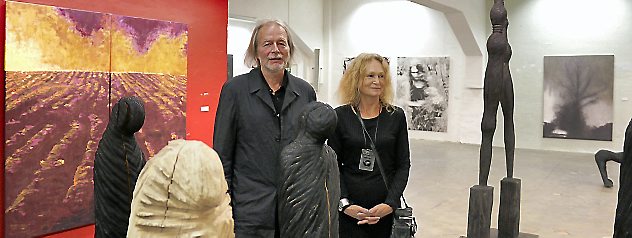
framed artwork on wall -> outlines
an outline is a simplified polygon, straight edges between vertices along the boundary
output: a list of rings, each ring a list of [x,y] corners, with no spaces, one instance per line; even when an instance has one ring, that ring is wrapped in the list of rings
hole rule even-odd
[[[5,237],[33,237],[94,223],[93,190],[92,170],[97,146],[108,122],[109,108],[122,96],[137,95],[144,101],[146,113],[145,125],[136,137],[147,159],[173,139],[185,138],[185,134],[188,30],[186,24],[137,18],[48,6],[8,1],[6,5],[5,80],[6,89],[5,104]]]
[[[343,74],[344,74],[344,73],[349,66],[350,66],[351,62],[354,58],[355,57],[345,57],[343,60],[343,66],[342,64],[343,72],[342,70]]]
[[[395,103],[404,109],[407,118],[409,130],[414,130],[438,132],[447,132],[449,87],[449,76],[450,61],[448,57],[397,57],[397,71],[394,83],[394,88],[396,92],[395,99]]]
[[[578,56],[544,56],[543,81],[543,137],[548,138],[579,139],[612,141],[613,109],[614,56],[615,55],[580,55]]]
[[[227,54],[227,80],[229,80],[233,78],[233,55],[231,54]]]

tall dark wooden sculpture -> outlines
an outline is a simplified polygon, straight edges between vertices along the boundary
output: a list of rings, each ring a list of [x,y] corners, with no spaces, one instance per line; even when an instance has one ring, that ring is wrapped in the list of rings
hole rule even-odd
[[[510,44],[508,43],[507,32],[508,25],[507,14],[503,0],[494,0],[494,4],[491,10],[490,15],[492,26],[492,32],[487,42],[488,60],[484,81],[484,110],[481,124],[482,140],[480,151],[480,160],[479,185],[487,185],[492,155],[492,142],[497,123],[496,118],[499,103],[501,106],[504,122],[504,138],[507,175],[508,179],[513,177],[513,169],[515,142],[514,125],[513,118],[514,96],[512,79],[509,67],[509,62],[512,52]]]
[[[467,234],[469,238],[490,238],[491,209],[493,204],[493,187],[487,185],[492,156],[492,142],[497,122],[496,116],[499,104],[501,106],[504,120],[504,137],[507,177],[501,181],[501,199],[499,213],[499,237],[518,237],[519,233],[520,201],[520,180],[513,178],[513,173],[515,138],[513,117],[514,97],[512,78],[509,67],[509,63],[512,53],[511,47],[508,41],[507,33],[508,25],[507,13],[503,0],[495,0],[490,12],[490,18],[492,26],[492,32],[487,41],[488,61],[485,73],[484,84],[484,110],[481,124],[482,140],[480,150],[479,184],[470,188],[470,199],[468,219],[468,229]]]
[[[126,237],[127,232],[132,198],[135,185],[139,174],[146,162],[133,134],[140,130],[144,123],[145,115],[144,105],[138,97],[126,97],[120,99],[113,107],[107,127],[97,148],[94,165],[94,190],[95,212],[95,237]]]
[[[618,199],[614,227],[614,233],[613,238],[628,238],[632,237],[632,121],[631,119],[625,133],[623,158],[620,169],[620,185],[618,193]]]
[[[338,237],[338,213],[337,208],[340,197],[339,174],[335,152],[328,145],[324,144],[326,139],[335,129],[337,122],[337,117],[334,110],[329,105],[319,102],[309,103],[299,118],[299,133],[295,140],[285,147],[281,154],[281,185],[278,192],[278,207],[280,230],[280,237],[313,237],[334,238]]]

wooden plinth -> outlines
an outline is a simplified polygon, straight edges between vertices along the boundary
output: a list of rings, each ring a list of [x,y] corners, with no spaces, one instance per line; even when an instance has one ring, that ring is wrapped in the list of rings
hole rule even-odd
[[[490,238],[491,216],[493,201],[493,187],[489,186],[476,185],[470,188],[470,190],[468,220],[467,235],[468,238]]]
[[[521,180],[516,178],[504,178],[501,182],[501,191],[498,224],[498,237],[509,238],[515,238],[519,237],[520,208],[521,186]]]
[[[516,237],[519,238],[539,238],[539,236],[534,234],[524,233],[518,233],[520,234]],[[499,230],[492,228],[490,234],[490,238],[504,238],[498,235],[498,231]],[[465,236],[461,236],[458,238],[468,238]]]

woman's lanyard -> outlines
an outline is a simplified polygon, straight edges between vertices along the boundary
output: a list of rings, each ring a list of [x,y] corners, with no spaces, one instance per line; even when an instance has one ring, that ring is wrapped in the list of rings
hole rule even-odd
[[[352,107],[353,110],[360,122],[363,129],[363,137],[365,132],[368,135],[372,151],[375,157],[376,162],[377,162],[380,173],[381,174],[387,190],[389,189],[388,183],[385,172],[384,172],[382,163],[380,159],[379,155],[377,151],[373,140],[370,136],[370,135],[366,129],[366,128],[359,112],[360,111],[355,109],[357,108]],[[376,125],[376,131],[375,135],[377,141],[377,126],[379,125]],[[378,116],[378,120],[376,124],[379,124],[379,113]],[[369,171],[372,171],[372,165],[371,168]],[[380,109],[380,114],[381,112],[381,107]]]
[[[356,107],[352,107],[352,109],[356,115],[358,115],[359,120],[362,126],[363,132],[364,146],[365,144],[366,147],[367,143],[366,137],[368,136],[370,143],[375,145],[375,144],[377,141],[377,134],[379,126],[379,117],[381,113],[381,107],[377,117],[376,118],[376,124],[375,129],[374,136],[375,137],[371,138],[370,134],[366,128],[364,124],[363,120],[360,115],[360,110],[355,108]]]

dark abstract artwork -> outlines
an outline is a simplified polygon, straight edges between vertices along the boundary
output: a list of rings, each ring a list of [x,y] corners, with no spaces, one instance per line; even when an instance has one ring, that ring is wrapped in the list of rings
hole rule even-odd
[[[147,118],[142,130],[137,133],[137,140],[147,159],[171,140],[185,137],[185,131],[187,28],[184,24],[119,16],[115,15],[8,1],[6,5],[5,82],[6,87],[5,108],[5,237],[33,237],[94,223],[93,174],[95,151],[107,124],[111,106],[122,97],[136,95],[144,102]]]
[[[398,57],[397,62],[396,91],[396,103],[405,110],[408,122],[408,129],[413,130],[440,132],[447,132],[449,87],[449,57]]]
[[[578,139],[612,141],[613,105],[614,55],[587,55],[585,56],[544,56],[543,134],[544,138],[555,138]]]

